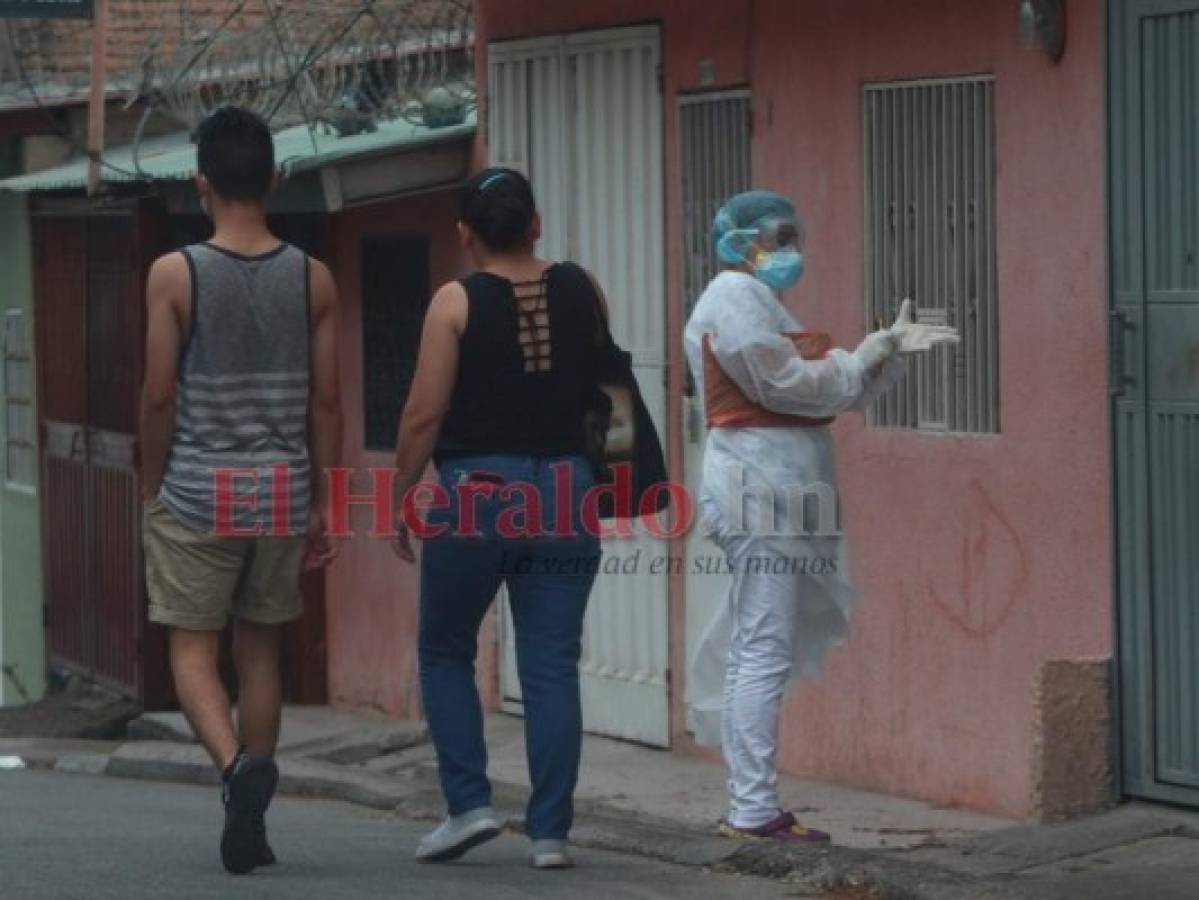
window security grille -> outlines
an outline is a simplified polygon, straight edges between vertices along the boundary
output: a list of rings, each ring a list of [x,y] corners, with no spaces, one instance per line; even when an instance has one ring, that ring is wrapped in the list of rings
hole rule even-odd
[[[989,76],[866,85],[863,96],[865,193],[866,319],[872,327],[892,321],[903,298],[912,297],[921,322],[953,325],[961,330],[962,343],[916,357],[910,362],[909,377],[878,400],[868,414],[875,426],[961,433],[995,433],[999,431],[995,213],[995,147],[993,79]]]
[[[750,94],[746,89],[685,95],[679,99],[679,138],[681,150],[684,241],[684,298],[688,314],[707,284],[716,274],[718,265],[712,241],[712,223],[718,209],[730,197],[751,188],[750,123]]]

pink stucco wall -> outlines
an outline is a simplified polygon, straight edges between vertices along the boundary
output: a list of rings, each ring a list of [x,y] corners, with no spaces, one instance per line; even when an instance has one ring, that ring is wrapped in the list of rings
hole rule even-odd
[[[369,538],[370,511],[358,508],[352,517],[356,538],[345,542],[327,577],[327,630],[329,698],[335,704],[411,718],[420,716],[416,655],[418,573],[415,567],[401,562],[391,551],[388,541]],[[361,239],[369,235],[428,235],[430,239],[430,283],[434,288],[463,274],[463,261],[456,231],[456,192],[450,191],[421,195],[341,213],[333,218],[331,263],[339,287],[342,310],[341,334],[342,390],[345,417],[344,464],[363,473],[373,467],[391,467],[394,454],[368,450],[364,448],[361,288]],[[494,673],[494,639],[481,639],[480,671]],[[359,479],[353,489],[365,493],[368,481]],[[487,694],[494,695],[494,677],[487,676]]]
[[[858,420],[840,425],[838,441],[857,575],[867,600],[847,650],[838,653],[824,683],[803,688],[788,706],[782,754],[808,771],[947,802],[1021,814],[1029,811],[1034,677],[1043,660],[1110,655],[1112,644],[1108,414],[1106,386],[1105,119],[1102,3],[1071,3],[1070,50],[1059,67],[1018,46],[1013,2],[797,3],[762,1],[757,6],[763,29],[753,73],[759,101],[767,111],[755,144],[758,181],[797,197],[809,219],[811,274],[796,298],[806,318],[849,338],[862,331],[862,207],[859,94],[862,82],[984,71],[995,73],[997,154],[998,266],[1002,435],[991,438],[937,438],[865,429]]]
[[[1044,660],[1110,656],[1112,647],[1110,472],[1106,386],[1106,307],[1103,3],[1071,2],[1068,52],[1059,66],[1018,46],[1017,4],[1008,0],[840,0],[729,0],[721,4],[642,0],[548,4],[534,0],[478,0],[479,44],[495,39],[652,21],[662,23],[665,66],[671,460],[679,472],[681,290],[678,149],[672,111],[676,92],[698,88],[700,59],[714,59],[719,84],[752,83],[755,111],[755,183],[795,197],[809,226],[809,273],[792,299],[809,326],[828,329],[850,345],[864,332],[860,90],[865,82],[981,72],[996,76],[998,263],[1002,435],[970,439],[869,430],[854,416],[836,425],[845,509],[854,550],[854,573],[865,597],[847,646],[834,652],[824,680],[800,687],[787,703],[780,761],[786,770],[1019,817],[1031,812],[1034,674]],[[675,748],[694,753],[682,729],[683,584],[672,584]]]

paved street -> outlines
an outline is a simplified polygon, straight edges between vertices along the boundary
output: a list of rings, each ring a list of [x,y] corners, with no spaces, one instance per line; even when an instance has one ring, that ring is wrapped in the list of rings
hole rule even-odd
[[[578,868],[563,872],[535,872],[526,866],[524,839],[506,835],[457,864],[443,866],[416,865],[411,852],[426,826],[339,803],[278,798],[268,821],[280,865],[244,878],[231,878],[222,871],[216,851],[222,813],[214,789],[26,771],[0,771],[0,900],[94,900],[271,898],[337,900],[391,897],[413,900],[483,896],[491,900],[569,896],[573,900],[612,900],[686,897],[690,900],[739,900],[788,896],[780,884],[755,879],[717,875],[598,851],[578,851]]]

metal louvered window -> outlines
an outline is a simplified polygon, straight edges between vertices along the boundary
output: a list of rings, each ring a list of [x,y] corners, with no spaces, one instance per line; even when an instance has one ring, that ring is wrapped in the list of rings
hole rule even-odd
[[[936,432],[997,433],[999,429],[995,213],[995,177],[993,79],[989,76],[866,85],[863,100],[864,130],[867,321],[875,327],[892,322],[904,297],[913,299],[920,322],[954,325],[961,331],[961,343],[912,358],[907,377],[875,402],[868,415],[871,425]]]
[[[679,135],[681,154],[684,239],[684,292],[687,316],[710,280],[716,275],[718,264],[712,242],[712,223],[718,209],[730,196],[751,189],[750,126],[750,92],[743,89],[684,95],[679,98]]]

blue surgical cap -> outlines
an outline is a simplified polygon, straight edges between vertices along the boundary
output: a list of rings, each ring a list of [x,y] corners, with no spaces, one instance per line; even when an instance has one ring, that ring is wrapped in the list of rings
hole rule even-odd
[[[794,204],[784,196],[773,192],[760,190],[738,194],[729,199],[716,214],[713,226],[713,237],[719,258],[726,264],[736,265],[748,262],[747,253],[763,228],[770,224],[782,222],[790,223],[801,230]]]

